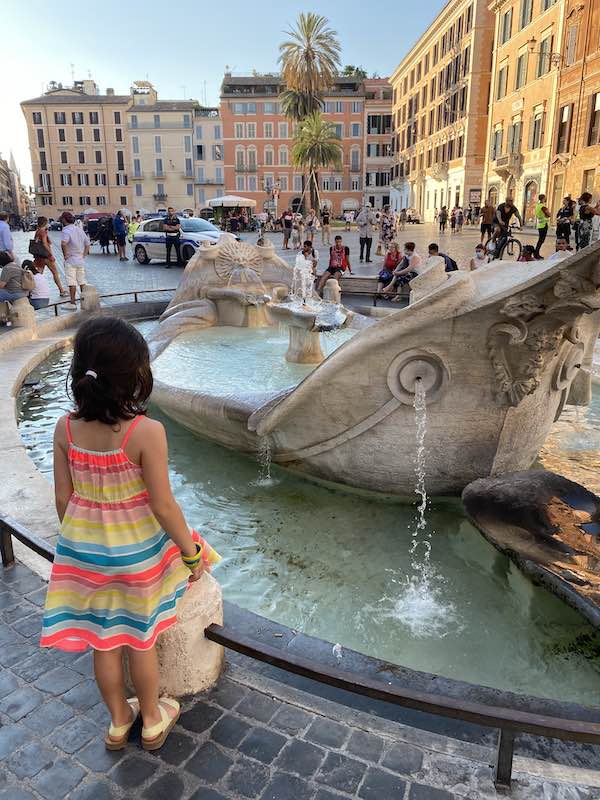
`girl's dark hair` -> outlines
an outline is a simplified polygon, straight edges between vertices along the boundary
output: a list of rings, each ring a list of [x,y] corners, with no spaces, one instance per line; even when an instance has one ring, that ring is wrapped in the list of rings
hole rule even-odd
[[[580,197],[578,202],[586,204],[589,203],[592,199],[592,194],[588,192],[584,192]]]
[[[90,319],[79,328],[74,341],[74,352],[70,372],[70,386],[76,407],[74,418],[114,425],[123,420],[128,420],[146,412],[146,403],[154,386],[147,344],[140,332],[127,322],[119,318],[110,316]],[[86,374],[90,370],[93,374]]]
[[[34,265],[33,261],[29,259],[28,259],[21,261],[21,268],[26,269],[35,274],[37,274],[37,270]]]

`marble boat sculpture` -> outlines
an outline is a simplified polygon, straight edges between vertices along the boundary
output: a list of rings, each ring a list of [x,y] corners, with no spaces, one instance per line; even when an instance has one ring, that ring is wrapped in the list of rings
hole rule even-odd
[[[268,439],[273,462],[314,477],[353,487],[409,497],[414,495],[415,419],[413,404],[416,381],[423,381],[427,404],[427,488],[434,495],[457,494],[474,479],[529,468],[566,401],[585,406],[591,397],[590,365],[600,323],[600,242],[559,262],[495,262],[472,273],[462,271],[446,274],[436,258],[413,284],[409,307],[377,312],[378,318],[346,313],[345,324],[356,330],[354,335],[295,385],[274,391],[257,384],[231,391],[226,355],[222,365],[222,391],[187,389],[183,375],[174,387],[161,379],[161,360],[168,356],[170,343],[184,331],[193,331],[198,361],[202,359],[202,341],[208,326],[274,327],[282,315],[268,310],[289,300],[293,271],[276,255],[272,244],[261,247],[231,241],[201,248],[187,266],[180,286],[151,341],[156,380],[153,398],[166,414],[197,434],[251,454]],[[278,371],[286,355],[285,346],[271,368]]]

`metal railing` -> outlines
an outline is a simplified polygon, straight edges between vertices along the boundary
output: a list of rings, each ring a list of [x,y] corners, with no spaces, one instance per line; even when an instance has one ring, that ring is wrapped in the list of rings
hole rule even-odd
[[[170,287],[172,288],[150,289],[136,290],[100,295],[99,300],[117,297],[133,296],[133,302],[138,304],[140,295],[147,294],[166,293],[170,292],[172,293],[176,291],[176,287]],[[68,305],[72,304],[70,298],[50,304],[41,310],[53,309],[55,318],[58,316],[58,311],[60,306]]]
[[[366,677],[358,673],[338,669],[275,647],[244,635],[230,626],[213,623],[204,630],[207,639],[248,657],[300,676],[359,695],[426,713],[498,729],[499,733],[494,768],[494,782],[497,789],[509,789],[511,784],[515,735],[519,733],[585,743],[600,744],[600,723],[548,716],[522,710],[488,705],[392,685]],[[0,549],[3,567],[11,567],[15,561],[12,541],[13,537],[50,562],[54,561],[54,548],[45,540],[27,529],[11,517],[0,515]]]

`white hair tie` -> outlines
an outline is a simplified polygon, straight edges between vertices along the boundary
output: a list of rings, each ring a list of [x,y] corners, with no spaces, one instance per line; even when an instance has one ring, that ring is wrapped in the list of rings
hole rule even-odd
[[[97,379],[98,376],[96,372],[92,370],[87,370],[85,374],[87,377],[88,375],[96,379]]]

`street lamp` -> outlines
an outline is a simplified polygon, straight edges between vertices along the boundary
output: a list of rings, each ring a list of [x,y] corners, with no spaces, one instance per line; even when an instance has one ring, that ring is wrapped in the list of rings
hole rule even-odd
[[[559,66],[563,60],[562,54],[557,52],[545,52],[541,50],[536,50],[537,40],[533,35],[532,38],[528,40],[527,44],[529,52],[536,55],[544,56],[549,58],[549,62],[552,67]]]

